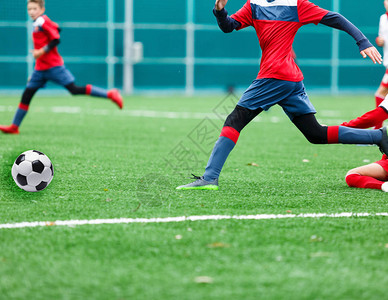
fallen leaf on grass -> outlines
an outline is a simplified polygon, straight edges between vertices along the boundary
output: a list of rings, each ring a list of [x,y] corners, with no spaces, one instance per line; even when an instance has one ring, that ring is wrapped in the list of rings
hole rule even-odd
[[[198,276],[197,277],[196,276],[194,280],[197,284],[198,283],[210,284],[214,282],[213,278],[208,276]]]
[[[207,247],[210,248],[229,248],[230,246],[230,244],[228,244],[220,242],[213,242],[215,243],[208,244]]]
[[[315,235],[314,235],[310,237],[310,242],[319,242],[323,241],[323,238]]]
[[[315,253],[310,253],[310,257],[312,258],[321,257],[327,257],[332,256],[332,253],[326,252],[317,252]]]
[[[252,162],[247,164],[249,166],[259,167],[260,166],[256,163]]]

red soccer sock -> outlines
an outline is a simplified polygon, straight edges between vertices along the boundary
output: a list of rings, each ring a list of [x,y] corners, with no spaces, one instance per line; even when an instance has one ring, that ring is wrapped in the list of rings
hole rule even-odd
[[[339,143],[339,126],[328,126],[327,135],[327,140],[328,144],[335,144]]]
[[[229,126],[224,126],[222,129],[220,136],[226,137],[233,141],[236,144],[239,138],[240,133],[234,128]]]
[[[376,107],[378,107],[385,98],[385,97],[381,95],[377,95],[376,93],[375,98]]]
[[[372,177],[367,176],[363,176],[359,174],[350,174],[346,176],[345,180],[349,187],[366,188],[374,189],[378,189],[381,190],[381,187],[384,182],[378,180]]]
[[[388,118],[388,113],[381,107],[377,107],[376,109],[372,110],[357,118],[348,122],[345,122],[341,124],[343,126],[355,128],[367,128],[375,126],[379,128],[382,126],[382,122]]]

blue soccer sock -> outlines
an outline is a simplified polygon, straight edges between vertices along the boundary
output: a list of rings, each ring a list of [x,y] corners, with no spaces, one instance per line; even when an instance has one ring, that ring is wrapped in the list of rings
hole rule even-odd
[[[239,136],[239,132],[233,128],[227,126],[223,128],[221,134],[214,147],[212,153],[210,157],[203,176],[206,181],[211,181],[218,178],[228,156],[235,146]]]
[[[86,85],[86,94],[89,95],[97,97],[108,98],[108,91],[105,89],[94,86],[90,84]]]
[[[29,106],[22,103],[20,103],[18,108],[14,116],[14,118],[12,122],[12,124],[18,126],[18,128],[26,115],[28,111]]]
[[[338,135],[338,139],[339,143],[346,144],[378,144],[381,142],[382,138],[382,131],[380,130],[374,130],[358,129],[341,126],[339,126]]]

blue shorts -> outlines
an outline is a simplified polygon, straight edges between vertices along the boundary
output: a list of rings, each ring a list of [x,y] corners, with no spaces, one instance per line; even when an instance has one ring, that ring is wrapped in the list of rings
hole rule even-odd
[[[316,113],[316,111],[309,99],[304,87],[303,81],[297,82],[286,81],[270,78],[260,79],[254,80],[248,89],[243,94],[237,105],[253,110],[260,108],[267,111],[272,106],[276,104],[280,105],[291,121],[294,117],[311,113]]]
[[[44,87],[47,81],[52,81],[60,85],[65,86],[75,81],[75,79],[71,72],[64,66],[58,66],[42,71],[34,70],[27,84],[27,88],[31,88],[36,89]]]

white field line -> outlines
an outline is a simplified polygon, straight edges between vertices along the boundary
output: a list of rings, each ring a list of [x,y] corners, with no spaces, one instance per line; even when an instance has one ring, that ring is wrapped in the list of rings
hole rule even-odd
[[[351,213],[345,212],[343,213],[328,214],[324,213],[296,214],[268,214],[246,215],[233,216],[231,215],[214,215],[170,217],[160,218],[128,218],[106,219],[78,220],[67,220],[47,221],[27,222],[0,224],[0,229],[34,228],[35,227],[60,226],[70,226],[91,225],[114,224],[150,223],[171,223],[175,222],[198,221],[223,220],[258,220],[281,219],[286,219],[317,218],[340,218],[363,217],[388,217],[388,213]]]
[[[34,107],[29,110],[35,113],[46,113],[48,112],[58,114],[83,114],[97,116],[106,116],[113,115],[119,117],[131,117],[152,118],[175,119],[204,119],[206,118],[216,120],[220,120],[220,116],[216,115],[215,113],[209,112],[205,113],[201,112],[177,112],[165,111],[143,110],[124,110],[94,109],[87,109],[77,106],[56,106],[51,108],[43,107]],[[344,120],[340,118],[340,111],[335,111],[325,110],[319,113],[324,119],[319,118],[319,122],[326,124],[341,124]],[[254,119],[253,122],[276,123],[289,122],[287,117],[267,116],[266,114],[262,114]],[[15,106],[5,106],[0,105],[0,112],[15,112]],[[224,114],[221,118],[223,120],[228,116]]]

